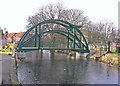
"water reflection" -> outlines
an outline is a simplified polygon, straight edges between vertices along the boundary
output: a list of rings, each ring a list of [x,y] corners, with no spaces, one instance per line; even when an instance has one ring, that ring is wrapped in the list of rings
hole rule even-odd
[[[56,53],[51,53],[48,51],[42,51],[44,52],[39,51],[36,51],[32,52],[26,53],[26,58],[22,61],[19,63],[18,72],[20,82],[24,84],[75,84],[73,83],[78,84],[117,84],[118,82],[118,72],[116,71],[112,71],[115,70],[108,66],[97,62],[85,60],[80,58],[71,58],[68,56],[64,54]]]

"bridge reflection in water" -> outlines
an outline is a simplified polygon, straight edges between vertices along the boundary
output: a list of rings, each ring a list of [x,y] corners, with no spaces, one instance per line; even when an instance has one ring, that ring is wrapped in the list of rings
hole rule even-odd
[[[21,61],[20,62],[18,67],[18,71],[19,79],[22,84],[117,84],[118,82],[118,72],[117,68],[115,69],[104,64],[99,63],[97,62],[85,60],[83,60],[79,58],[76,59],[70,58],[67,55],[58,53],[50,54],[50,52],[48,51],[44,51],[41,55],[41,52],[37,51],[33,51],[31,52],[27,52],[25,57],[26,58]]]

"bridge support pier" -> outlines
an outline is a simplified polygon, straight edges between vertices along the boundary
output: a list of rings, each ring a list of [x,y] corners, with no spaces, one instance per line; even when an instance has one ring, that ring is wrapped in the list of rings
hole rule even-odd
[[[52,56],[49,57],[54,58],[55,51],[50,51],[50,55]]]
[[[67,55],[69,55],[69,58],[75,59],[80,58],[81,54],[80,56],[80,53],[76,52],[71,52]]]
[[[43,50],[40,50],[41,54],[43,54]]]
[[[83,59],[87,58],[88,53],[80,53],[76,52],[76,58],[82,58],[83,56]]]
[[[80,53],[76,52],[76,58],[78,58],[82,55]]]
[[[67,55],[71,56],[76,57],[76,53],[74,52],[69,52],[69,54]]]

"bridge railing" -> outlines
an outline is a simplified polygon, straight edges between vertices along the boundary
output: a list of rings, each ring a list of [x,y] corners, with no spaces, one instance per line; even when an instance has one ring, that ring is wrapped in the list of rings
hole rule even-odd
[[[55,49],[69,49],[80,52],[89,52],[89,50],[87,42],[84,36],[81,32],[77,27],[77,26],[71,24],[67,22],[60,20],[46,20],[42,22],[41,22],[27,30],[20,40],[20,42],[19,42],[17,50],[20,51],[29,51],[33,50],[46,49],[51,50],[52,48]],[[64,27],[66,29],[64,30],[59,29],[61,30],[57,29],[59,28],[55,29],[55,28],[51,30],[51,29],[46,30],[46,31],[41,28],[42,24],[43,25],[49,23],[53,23],[58,24]],[[62,36],[64,37],[60,39],[63,39],[65,41],[64,39],[66,38],[66,42],[65,42],[63,47],[60,47],[60,41],[56,40],[58,41],[53,40],[55,38],[52,38],[52,40],[53,41],[49,40],[47,40],[50,39],[51,34],[53,35],[54,34],[59,34],[57,35],[56,36],[57,39],[61,38],[58,36]],[[45,36],[43,35],[47,35],[48,39],[46,39],[41,37]],[[44,39],[46,40],[43,40]]]

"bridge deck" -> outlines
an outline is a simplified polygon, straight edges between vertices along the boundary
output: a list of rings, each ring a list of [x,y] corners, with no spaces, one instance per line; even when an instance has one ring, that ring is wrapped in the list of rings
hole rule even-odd
[[[64,48],[53,48],[55,47],[51,48],[45,47],[40,48],[36,47],[22,47],[21,51],[28,52],[28,51],[37,50],[69,50],[77,52],[85,53],[86,52],[90,52],[87,50],[77,48],[79,49]]]

